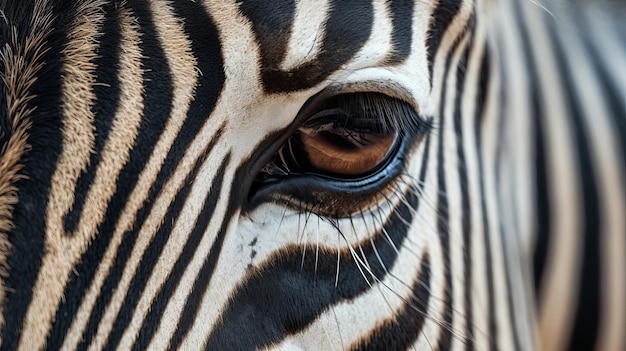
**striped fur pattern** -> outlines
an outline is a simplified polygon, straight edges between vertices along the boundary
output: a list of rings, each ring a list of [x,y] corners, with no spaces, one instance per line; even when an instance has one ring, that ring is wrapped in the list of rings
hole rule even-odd
[[[626,117],[626,31],[617,5],[546,9],[535,1],[453,0],[425,1],[290,0],[260,1],[106,0],[0,0],[0,349],[239,349],[435,350],[625,349],[626,243]],[[385,94],[391,107],[381,121],[399,134],[393,154],[373,173],[353,179],[294,172],[275,178],[273,163],[293,134],[333,96],[356,93]]]
[[[511,1],[500,8],[493,18],[501,32],[491,32],[502,64],[502,104],[499,108],[502,136],[498,155],[501,203],[508,213],[503,230],[512,240],[510,244],[522,248],[521,257],[536,293],[536,330],[539,336],[535,348],[545,350],[574,349],[618,350],[626,348],[626,338],[623,332],[626,321],[626,277],[624,273],[626,241],[626,78],[626,26],[622,20],[626,5],[610,2],[579,2],[575,6],[556,3],[544,8],[540,3]]]

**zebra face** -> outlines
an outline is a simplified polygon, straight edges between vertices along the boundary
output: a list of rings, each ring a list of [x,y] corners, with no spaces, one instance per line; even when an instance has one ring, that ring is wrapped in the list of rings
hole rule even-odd
[[[487,248],[463,235],[465,201],[447,197],[448,189],[467,181],[476,193],[479,179],[477,153],[460,154],[463,127],[452,105],[466,65],[483,60],[468,47],[473,22],[471,2],[271,2],[86,2],[61,4],[36,1],[29,4],[3,4],[3,119],[17,126],[12,134],[3,134],[3,143],[20,155],[13,167],[15,178],[4,183],[14,191],[3,202],[10,214],[9,253],[1,255],[8,274],[3,275],[2,342],[7,348],[163,348],[253,349],[258,348],[441,348],[466,342],[486,344],[488,324],[508,316],[471,308],[506,294],[506,288],[488,289],[490,280],[503,277],[502,256],[493,255],[491,275],[472,274],[465,268],[473,254],[480,256]],[[482,207],[483,214],[495,207],[493,196]],[[474,219],[476,233],[489,223]],[[449,172],[463,165],[469,172]],[[481,293],[469,295],[472,285]],[[489,193],[491,183],[479,190]]]
[[[23,128],[23,133],[2,134],[11,152],[22,152],[14,166],[15,178],[5,183],[13,189],[3,204],[9,206],[10,252],[1,256],[8,272],[3,276],[2,339],[4,347],[57,348],[170,347],[174,348],[245,349],[292,346],[330,348],[388,344],[399,349],[436,337],[445,311],[443,275],[433,273],[450,263],[440,261],[436,198],[438,194],[432,150],[444,150],[432,137],[438,113],[443,67],[435,63],[438,48],[448,46],[469,24],[472,4],[457,2],[439,6],[428,2],[188,2],[142,1],[61,3],[3,4],[3,119]],[[440,21],[456,25],[445,37]]]
[[[189,192],[194,204],[205,204],[181,213],[189,218],[179,222],[181,241],[174,246],[183,253],[186,247],[194,253],[183,274],[177,274],[180,297],[196,296],[193,303],[172,312],[184,322],[162,327],[154,335],[165,335],[183,348],[207,341],[208,349],[218,349],[228,345],[243,349],[272,346],[307,345],[324,348],[337,348],[342,343],[360,345],[364,330],[385,330],[377,316],[391,312],[411,316],[416,309],[423,315],[414,319],[414,333],[396,347],[407,347],[423,331],[427,302],[412,296],[425,293],[430,283],[428,242],[437,239],[431,217],[410,232],[410,224],[420,222],[416,215],[418,184],[431,117],[420,112],[428,107],[430,88],[428,54],[424,44],[429,30],[428,15],[434,11],[432,4],[414,4],[413,13],[421,15],[406,22],[392,20],[394,8],[361,2],[331,9],[317,6],[312,19],[305,4],[293,9],[292,20],[284,16],[274,20],[267,12],[276,8],[242,4],[239,8],[214,5],[209,12],[230,11],[215,22],[224,59],[225,83],[210,117],[213,131],[201,140],[215,144],[194,179],[205,179]],[[187,235],[200,223],[202,228],[191,245]],[[398,42],[390,35],[397,31],[410,32]],[[423,205],[433,215],[436,211],[432,202]],[[365,165],[341,161],[366,160]],[[175,253],[173,257],[191,255]]]
[[[0,1],[0,349],[208,349],[212,350],[387,349],[548,349],[624,349],[624,231],[624,141],[626,137],[620,93],[624,91],[623,21],[577,4],[557,18],[533,1],[255,0],[222,1],[144,0]]]

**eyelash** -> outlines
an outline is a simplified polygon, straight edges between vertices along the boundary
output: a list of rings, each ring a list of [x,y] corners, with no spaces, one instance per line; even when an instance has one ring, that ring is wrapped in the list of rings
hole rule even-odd
[[[365,177],[383,167],[386,159],[395,153],[399,142],[404,136],[419,135],[428,131],[430,124],[421,119],[408,103],[377,93],[352,93],[338,95],[327,99],[314,114],[304,121],[298,130],[287,140],[261,172],[259,177],[261,182],[278,177],[301,174],[316,174],[322,176],[349,180]]]

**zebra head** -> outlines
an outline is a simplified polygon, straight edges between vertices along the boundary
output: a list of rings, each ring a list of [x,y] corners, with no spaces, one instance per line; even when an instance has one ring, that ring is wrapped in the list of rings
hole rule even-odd
[[[618,273],[608,272],[618,283],[590,280],[600,262],[585,252],[581,270],[564,268],[581,244],[601,236],[618,247],[625,224],[619,212],[624,207],[623,161],[617,143],[624,134],[623,123],[600,117],[585,142],[588,101],[598,98],[601,116],[612,116],[613,100],[600,98],[601,88],[584,90],[578,74],[566,69],[562,78],[548,76],[535,62],[542,55],[569,68],[574,62],[592,66],[590,79],[612,71],[625,52],[616,36],[594,44],[583,32],[604,17],[573,15],[556,25],[547,11],[530,3],[459,0],[423,1],[301,0],[252,1],[33,0],[0,2],[0,342],[4,349],[189,349],[232,350],[265,349],[531,349],[538,346],[554,349],[574,345],[618,347],[625,340],[618,328],[626,312],[568,313],[570,306],[600,310],[598,297],[577,286],[610,287],[607,299],[615,303],[626,289]],[[606,61],[607,71],[598,70],[591,48],[576,45],[616,49],[616,59]],[[594,225],[593,205],[614,205],[603,228]],[[574,221],[562,220],[578,214],[588,219],[579,236],[561,242],[564,233],[579,233]],[[562,109],[582,94],[580,118]],[[569,37],[558,31],[580,18],[583,25]],[[563,296],[563,303],[541,305],[569,287],[578,292]],[[604,163],[596,164],[581,155],[606,150]],[[612,268],[624,262],[619,250],[606,253]],[[600,170],[595,177],[573,175],[587,167]],[[552,241],[568,246],[571,250],[548,252]],[[617,195],[610,196],[599,184],[611,184]],[[624,85],[608,78],[611,93]],[[567,276],[560,284],[550,283],[561,272]],[[557,167],[545,161],[563,155]],[[580,143],[574,152],[566,152],[576,138]],[[551,194],[544,187],[562,180]],[[581,87],[571,96],[563,87]],[[605,321],[618,325],[597,331]],[[546,50],[554,40],[562,49]],[[574,198],[561,197],[568,189]]]

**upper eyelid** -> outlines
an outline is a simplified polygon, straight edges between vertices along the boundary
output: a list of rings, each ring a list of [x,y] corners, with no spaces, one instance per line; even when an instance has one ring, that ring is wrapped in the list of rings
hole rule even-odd
[[[378,92],[357,91],[355,92],[343,93],[328,95],[319,103],[315,113],[309,114],[309,117],[301,125],[306,126],[317,119],[322,119],[333,116],[341,116],[344,118],[359,117],[359,116],[372,118],[361,118],[362,121],[372,120],[372,126],[380,126],[381,131],[389,133],[396,132],[401,132],[410,135],[416,135],[421,134],[430,130],[430,123],[419,115],[415,110],[412,105],[404,100]]]

